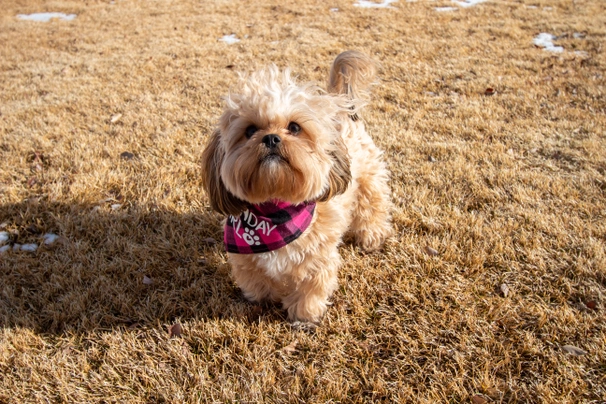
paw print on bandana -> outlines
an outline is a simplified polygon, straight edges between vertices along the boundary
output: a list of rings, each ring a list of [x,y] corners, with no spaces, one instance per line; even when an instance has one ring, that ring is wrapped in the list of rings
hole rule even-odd
[[[247,244],[251,246],[254,244],[255,245],[260,245],[260,240],[259,236],[255,235],[253,230],[246,228],[245,227],[245,232],[242,237]]]

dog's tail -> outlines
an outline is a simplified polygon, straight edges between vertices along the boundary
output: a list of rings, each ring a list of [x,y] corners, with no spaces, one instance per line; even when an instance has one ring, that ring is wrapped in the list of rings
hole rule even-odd
[[[344,94],[355,103],[369,99],[369,89],[375,80],[376,70],[376,65],[370,57],[358,51],[350,50],[339,54],[333,63],[330,73],[328,85],[328,89],[329,93]]]

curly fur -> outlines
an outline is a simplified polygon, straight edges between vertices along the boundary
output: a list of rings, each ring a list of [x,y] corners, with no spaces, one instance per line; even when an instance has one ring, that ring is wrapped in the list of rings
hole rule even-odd
[[[301,237],[279,250],[251,255],[227,254],[234,278],[246,297],[254,302],[269,299],[282,302],[291,320],[318,322],[325,313],[330,297],[337,286],[337,270],[342,262],[337,249],[346,231],[353,232],[357,244],[367,250],[378,249],[391,232],[388,173],[380,152],[357,117],[358,111],[365,104],[361,98],[374,78],[375,66],[368,57],[356,51],[347,51],[338,56],[332,66],[327,93],[312,84],[298,84],[292,79],[288,70],[281,72],[274,66],[253,74],[242,82],[238,89],[227,96],[224,111],[219,121],[219,126],[203,154],[204,184],[213,209],[227,215],[238,215],[248,205],[277,199],[295,204],[307,201],[318,201],[313,222]],[[280,137],[279,145],[271,149],[263,142],[268,134]],[[291,122],[299,124],[300,131],[293,133],[289,131]],[[251,125],[256,130],[249,138],[245,134]]]

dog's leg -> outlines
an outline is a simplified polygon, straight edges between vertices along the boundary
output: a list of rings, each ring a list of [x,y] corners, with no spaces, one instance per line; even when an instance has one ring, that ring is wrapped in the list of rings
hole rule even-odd
[[[330,297],[337,287],[337,273],[341,263],[341,258],[335,245],[333,248],[328,248],[319,255],[314,257],[306,263],[304,268],[300,268],[300,273],[308,275],[298,280],[294,291],[282,299],[283,306],[287,310],[289,319],[294,321],[318,323],[326,312]]]
[[[386,238],[392,234],[391,217],[391,208],[390,189],[388,184],[389,174],[377,148],[373,144],[368,151],[370,155],[361,162],[360,175],[357,179],[358,185],[356,203],[353,213],[351,228],[355,236],[356,243],[365,250],[369,251],[379,249]]]
[[[250,262],[246,260],[240,263],[237,258],[229,260],[232,267],[232,274],[236,283],[248,300],[254,302],[260,302],[267,300],[277,301],[279,297],[275,295],[276,291],[272,280],[268,277],[260,270],[251,266]]]

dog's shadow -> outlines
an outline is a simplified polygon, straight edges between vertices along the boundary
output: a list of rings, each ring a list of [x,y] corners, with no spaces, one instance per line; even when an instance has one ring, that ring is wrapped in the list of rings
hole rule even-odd
[[[63,204],[30,199],[24,203],[0,206],[0,232],[9,237],[0,256],[0,325],[4,327],[26,327],[42,333],[84,332],[100,329],[143,327],[192,319],[233,317],[254,322],[261,313],[259,307],[246,302],[230,278],[221,240],[222,234],[219,217],[207,210],[193,213],[180,213],[156,207],[130,205],[107,202],[96,205]],[[283,315],[279,309],[263,308],[263,315],[281,321]],[[43,237],[47,234],[60,236],[54,240]],[[46,246],[45,241],[54,241]]]

